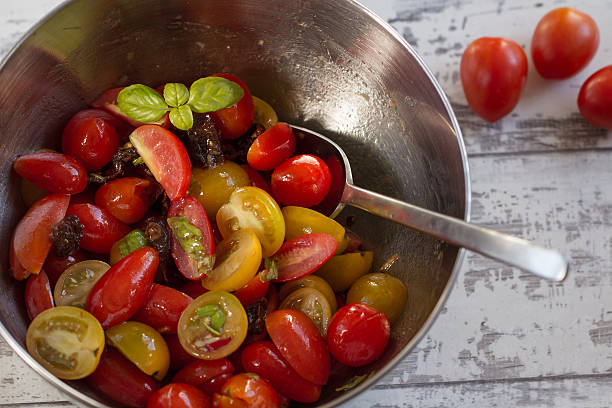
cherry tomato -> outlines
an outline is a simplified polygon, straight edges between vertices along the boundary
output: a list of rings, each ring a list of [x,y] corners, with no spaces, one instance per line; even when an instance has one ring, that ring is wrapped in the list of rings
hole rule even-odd
[[[254,108],[254,122],[263,126],[268,129],[275,125],[278,121],[278,117],[272,106],[263,100],[255,96],[252,96]]]
[[[133,252],[111,267],[93,287],[88,299],[87,308],[101,323],[104,328],[108,328],[125,321],[132,317],[143,305],[151,288],[159,260],[157,251],[149,247],[145,247]]]
[[[285,235],[285,224],[283,215],[278,205],[270,195],[263,190],[252,186],[236,188],[230,196],[227,203],[221,206],[216,216],[217,225],[223,237],[227,238],[234,232],[244,228],[252,230],[260,241],[264,258],[272,256],[282,246]]]
[[[221,130],[224,139],[236,139],[245,133],[251,126],[253,122],[255,113],[254,109],[253,100],[250,92],[245,83],[238,78],[230,74],[220,73],[212,76],[222,77],[236,83],[241,86],[244,91],[244,96],[234,105],[215,112],[211,112],[211,115]]]
[[[53,227],[63,219],[67,211],[70,197],[64,194],[52,194],[43,198],[32,206],[18,223],[14,231],[12,241],[15,257],[24,270],[36,274],[39,272],[52,245],[51,239],[49,237]]]
[[[87,185],[87,172],[81,163],[72,157],[64,154],[51,152],[44,152],[25,155],[17,158],[13,164],[13,167],[18,174],[39,187],[51,192],[63,194],[76,194],[84,191]]]
[[[578,98],[578,106],[581,113],[589,122],[595,125],[608,130],[612,129],[612,64],[596,72],[588,78],[582,86]]]
[[[25,300],[27,312],[30,319],[32,320],[42,312],[46,310],[54,307],[53,297],[48,277],[44,270],[41,270],[38,275],[34,275],[30,276],[26,284],[25,293]]]
[[[156,391],[150,398],[147,404],[147,408],[210,408],[212,404],[209,397],[197,388],[187,384],[177,383],[171,383]]]
[[[518,102],[526,81],[528,68],[526,55],[522,48],[514,41],[503,38],[496,38],[484,37],[476,40],[467,47],[462,56],[460,67],[460,74],[464,92],[470,107],[480,116],[490,122],[495,122],[510,113]]]
[[[271,187],[275,197],[281,204],[307,207],[311,207],[320,203],[325,197],[330,190],[331,182],[331,175],[328,167],[326,163],[318,157],[307,154],[302,154],[291,158],[287,160],[274,169],[271,179]]]
[[[312,233],[303,235],[285,242],[272,258],[277,263],[278,269],[278,277],[273,281],[278,282],[286,282],[300,278],[313,272],[330,259],[336,250],[337,246],[337,242],[331,235],[322,233]]]
[[[215,248],[212,230],[205,211],[200,202],[188,195],[172,202],[171,206],[168,212],[168,223],[172,232],[171,237],[171,248],[173,257],[179,270],[186,278],[194,280],[201,279],[203,275],[209,273],[213,267]],[[174,217],[184,217],[181,220]],[[190,231],[194,226],[196,230]],[[186,246],[190,251],[184,250]]]
[[[283,357],[274,344],[269,341],[262,341],[251,344],[243,349],[241,356],[242,364],[245,370],[259,375],[268,380],[273,387],[277,390],[282,390],[284,396],[299,402],[308,403],[317,401],[321,393],[321,386],[313,384],[300,376],[289,364]]]
[[[570,7],[565,7],[552,10],[541,19],[534,32],[531,44],[531,49],[534,65],[540,75],[545,78],[552,79],[562,79],[571,77],[584,68],[596,53],[599,43],[599,31],[595,22],[589,15]]]
[[[296,144],[295,137],[291,128],[288,124],[281,122],[274,125],[268,129],[255,140],[251,145],[247,154],[247,160],[250,166],[254,169],[262,171],[267,171],[272,170],[293,155]]]
[[[180,342],[176,334],[165,334],[164,338],[168,347],[170,355],[170,366],[169,370],[172,372],[179,370],[186,366],[188,364],[196,360],[196,359],[185,351]]]
[[[88,297],[93,287],[100,278],[110,269],[110,265],[104,262],[97,260],[87,260],[75,264],[69,267],[62,273],[54,287],[54,295],[55,303],[59,306],[72,306],[86,308]]]
[[[114,118],[106,112],[98,110],[86,110],[78,113],[72,117],[64,129],[62,136],[62,151],[67,154],[80,160],[88,171],[94,171],[99,169],[108,164],[119,147],[119,136],[115,127],[113,126]]]
[[[325,296],[331,308],[332,315],[336,311],[337,305],[334,291],[330,285],[321,277],[314,275],[308,275],[298,279],[287,283],[282,286],[279,293],[280,299],[283,300],[294,291],[303,288],[313,288],[315,289]]]
[[[130,136],[130,140],[157,181],[161,184],[171,201],[175,200],[184,196],[190,183],[191,175],[191,163],[186,148],[178,138],[171,132],[157,125],[143,125],[134,130]]]
[[[104,347],[104,332],[97,320],[89,313],[79,308],[68,306],[58,306],[44,311],[37,315],[28,328],[26,338],[26,346],[31,356],[54,375],[62,379],[82,379],[92,373],[98,364]]]
[[[272,196],[272,192],[268,182],[264,178],[258,171],[252,168],[247,165],[241,165],[247,174],[251,182],[251,186],[259,188],[265,191]]]
[[[154,193],[155,186],[149,180],[133,177],[123,177],[108,182],[102,185],[97,191],[95,195],[95,201],[97,205],[105,209],[115,217],[126,224],[132,224],[140,220],[146,213],[152,204],[155,198]]]
[[[267,292],[270,285],[270,280],[266,280],[265,274],[266,276],[267,271],[263,271],[258,274],[251,279],[248,283],[241,288],[237,290],[234,294],[240,301],[243,306],[246,307],[250,305],[259,299],[265,297]]]
[[[116,402],[129,407],[140,408],[144,408],[152,394],[158,389],[156,381],[152,378],[141,371],[118,351],[112,347],[108,347],[103,354],[97,369],[86,380],[92,388]]]
[[[32,274],[24,268],[19,262],[15,253],[14,242],[14,234],[10,242],[9,254],[9,264],[13,276],[16,280],[20,281],[24,280]]]
[[[119,93],[124,87],[112,88],[107,90],[94,101],[90,105],[95,108],[103,109],[133,127],[137,127],[146,124],[132,119],[123,113],[119,108],[117,101],[117,97]],[[158,125],[168,129],[170,123],[168,113],[158,120],[149,124]]]
[[[278,396],[274,388],[265,380],[256,374],[248,373],[243,373],[231,377],[222,387],[224,393],[231,397],[245,401],[249,407],[268,408],[279,408],[279,403]]]
[[[212,395],[215,393],[222,393],[222,387],[227,380],[232,377],[232,373],[224,373],[209,380],[199,385],[198,388],[204,392],[208,395]]]
[[[55,255],[54,251],[50,251],[43,265],[43,268],[47,274],[52,288],[54,288],[61,274],[69,267],[79,262],[84,261],[87,257],[86,252],[79,250],[66,257],[59,257]]]
[[[328,328],[327,339],[330,351],[334,358],[343,364],[350,366],[362,366],[370,363],[377,359],[383,352],[388,342],[390,334],[390,326],[389,322],[383,313],[371,307],[361,303],[352,303],[343,307],[333,316]]]
[[[140,310],[133,316],[133,320],[147,324],[162,334],[172,334],[177,332],[177,327],[180,316],[183,311],[193,300],[190,296],[170,287],[154,283],[146,301]]]
[[[408,295],[406,287],[402,281],[386,273],[378,273],[366,274],[355,281],[348,292],[346,302],[349,303],[362,303],[370,306],[377,310],[383,312],[391,324],[397,321],[403,312],[406,304]]]
[[[306,380],[318,385],[324,385],[327,381],[330,373],[331,363],[330,356],[325,341],[311,319],[301,311],[290,309],[281,309],[270,314],[266,319],[266,328],[270,337],[280,353],[297,373]]]
[[[340,224],[334,220],[314,210],[306,208],[294,206],[287,206],[282,209],[283,216],[285,221],[285,240],[290,240],[309,233],[325,233],[334,237],[338,243],[338,249],[342,246],[345,235],[345,228]]]
[[[130,232],[130,227],[123,223],[113,216],[106,210],[98,206],[91,204],[71,204],[65,215],[76,215],[84,226],[83,235],[80,241],[81,248],[94,253],[107,254],[109,253],[114,243]]]
[[[212,400],[213,408],[249,408],[248,404],[242,400],[218,393],[214,393]]]
[[[325,214],[331,214],[335,209],[341,199],[342,194],[344,190],[346,180],[344,166],[341,160],[335,155],[331,155],[324,160],[327,165],[331,176],[331,182],[329,191],[323,200],[318,205],[314,206],[314,209]]]
[[[194,386],[199,386],[223,374],[230,374],[234,372],[234,367],[229,360],[222,358],[221,359],[211,360],[196,360],[187,365],[176,374],[172,380],[172,382],[176,382],[185,383]]]
[[[350,288],[353,283],[362,276],[370,271],[373,260],[373,252],[368,251],[364,252],[359,252],[336,255],[331,258],[314,273],[326,280],[335,292],[343,292]]]
[[[332,315],[332,309],[326,297],[321,292],[314,288],[310,287],[305,287],[296,290],[289,294],[282,302],[279,307],[281,309],[295,309],[304,312],[315,324],[321,335],[325,337],[330,319]]]

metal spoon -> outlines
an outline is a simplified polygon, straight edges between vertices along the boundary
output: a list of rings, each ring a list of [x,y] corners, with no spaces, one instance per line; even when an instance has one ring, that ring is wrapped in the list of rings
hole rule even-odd
[[[525,240],[466,222],[459,219],[432,211],[355,186],[353,182],[350,164],[345,153],[336,143],[324,136],[308,129],[291,125],[296,132],[297,150],[303,153],[311,153],[326,158],[334,154],[339,160],[339,164],[343,166],[344,178],[344,185],[335,191],[331,191],[317,210],[335,217],[347,204],[428,234],[454,245],[465,248],[506,264],[517,267],[540,277],[555,281],[561,281],[566,277],[568,266],[567,260],[558,251],[538,246]]]

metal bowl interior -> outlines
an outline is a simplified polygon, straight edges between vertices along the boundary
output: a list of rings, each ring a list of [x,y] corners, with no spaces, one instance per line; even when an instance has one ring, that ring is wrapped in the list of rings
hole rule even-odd
[[[92,392],[83,381],[61,382],[47,372],[25,352],[25,337],[28,321],[23,302],[24,284],[13,281],[8,270],[8,248],[12,231],[25,209],[20,197],[18,176],[10,170],[14,157],[44,147],[59,149],[60,135],[67,120],[107,88],[132,83],[143,83],[155,86],[169,81],[186,83],[216,72],[230,72],[242,78],[256,95],[272,104],[282,120],[307,127],[327,135],[345,149],[353,167],[353,176],[357,185],[465,220],[469,213],[469,181],[467,163],[459,128],[448,103],[429,71],[410,47],[383,22],[354,1],[303,0],[295,2],[280,0],[107,0],[103,1],[75,0],[64,4],[33,29],[6,59],[0,71],[1,198],[0,225],[1,234],[0,331],[21,357],[44,377],[82,403],[101,407],[110,402]],[[338,220],[356,214],[353,229],[371,244],[376,254],[374,269],[396,252],[401,258],[390,271],[406,283],[410,300],[401,320],[393,327],[390,344],[381,360],[356,370],[335,366],[318,406],[331,406],[365,389],[405,355],[422,336],[441,307],[461,262],[463,252],[438,240],[356,210],[345,209]],[[338,391],[351,377],[374,373],[354,390]]]

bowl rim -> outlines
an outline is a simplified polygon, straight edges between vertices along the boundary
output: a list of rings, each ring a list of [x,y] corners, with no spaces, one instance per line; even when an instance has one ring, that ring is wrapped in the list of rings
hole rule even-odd
[[[433,74],[420,55],[414,49],[390,24],[357,0],[343,0],[359,9],[368,17],[377,23],[401,45],[412,56],[429,79],[441,100],[452,125],[457,141],[463,167],[465,203],[464,220],[469,223],[471,208],[471,186],[469,166],[467,153],[460,127],[451,105],[445,93]],[[465,255],[466,249],[459,248],[449,279],[437,302],[424,323],[418,331],[406,345],[380,370],[372,373],[362,382],[333,400],[318,406],[320,408],[329,408],[344,403],[360,394],[372,386],[401,361],[421,340],[431,327],[439,315],[447,300],[461,268]],[[23,361],[45,380],[54,386],[72,400],[96,408],[112,408],[112,407],[90,397],[74,388],[69,384],[53,375],[34,359],[28,352],[9,332],[0,320],[0,334],[9,345]],[[4,68],[13,55],[32,34],[59,12],[77,0],[65,0],[50,10],[22,35],[0,62],[0,71]]]

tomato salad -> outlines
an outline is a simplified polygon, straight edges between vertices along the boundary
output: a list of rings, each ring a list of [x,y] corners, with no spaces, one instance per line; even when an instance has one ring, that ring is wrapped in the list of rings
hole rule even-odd
[[[73,115],[62,133],[62,153],[46,149],[21,156],[12,165],[21,178],[24,202],[30,207],[15,228],[10,245],[10,265],[14,278],[25,283],[26,310],[31,320],[27,333],[26,348],[37,361],[60,379],[85,379],[93,389],[119,404],[132,407],[286,407],[291,400],[306,403],[317,401],[330,376],[332,363],[358,367],[371,363],[381,356],[390,337],[390,324],[397,321],[406,304],[407,290],[401,281],[385,273],[370,273],[374,253],[363,249],[362,239],[334,220],[310,208],[322,202],[332,185],[332,175],[324,158],[297,153],[292,127],[279,121],[271,105],[253,96],[241,80],[229,74],[219,74],[196,80],[190,87],[174,82],[155,89],[139,84],[108,90],[87,109]]]

